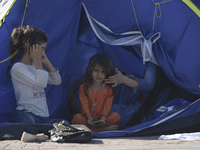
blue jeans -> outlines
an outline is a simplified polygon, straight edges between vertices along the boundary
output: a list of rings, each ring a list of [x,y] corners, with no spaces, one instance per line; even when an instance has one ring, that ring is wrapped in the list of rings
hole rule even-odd
[[[16,110],[14,116],[14,122],[17,123],[28,123],[32,124],[41,123],[48,124],[52,124],[56,122],[66,121],[65,122],[65,124],[69,125],[69,122],[63,119],[55,119],[47,117],[43,117],[39,116],[36,115],[31,112],[27,112],[29,111],[22,109],[24,110]]]

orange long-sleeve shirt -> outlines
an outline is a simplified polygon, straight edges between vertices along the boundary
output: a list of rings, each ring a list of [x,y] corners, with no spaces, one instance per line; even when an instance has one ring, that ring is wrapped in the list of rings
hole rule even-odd
[[[87,92],[87,95],[85,95],[84,90],[84,84],[82,84],[79,89],[79,95],[81,106],[82,112],[83,114],[90,113],[92,117],[93,116],[99,117],[102,116],[102,115],[107,117],[110,112],[111,106],[112,106],[113,98],[113,92],[112,88],[106,85],[101,89],[97,92],[94,91],[92,87],[91,86]]]

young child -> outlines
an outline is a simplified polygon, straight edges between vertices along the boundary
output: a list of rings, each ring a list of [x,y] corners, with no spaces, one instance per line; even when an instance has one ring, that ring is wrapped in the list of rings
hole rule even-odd
[[[57,122],[62,120],[58,119],[53,119],[49,118],[49,113],[44,88],[46,88],[47,84],[59,85],[61,82],[61,78],[57,68],[56,70],[47,57],[45,53],[45,49],[47,45],[47,37],[45,33],[38,29],[31,27],[27,25],[26,27],[14,28],[11,35],[10,44],[10,53],[12,54],[16,52],[18,54],[11,59],[11,64],[7,70],[7,74],[9,77],[9,71],[11,68],[11,77],[15,93],[17,104],[16,110],[14,118],[14,122],[23,123],[52,123]],[[17,55],[20,62],[13,63]],[[48,71],[44,70],[43,65],[45,66]],[[66,121],[67,125],[69,123]]]
[[[81,106],[81,109],[82,113],[75,114],[72,120],[72,124],[83,124],[87,126],[91,131],[99,132],[109,130],[115,130],[119,128],[120,124],[120,118],[119,114],[114,112],[110,113],[110,111],[112,104],[114,93],[114,92],[113,88],[109,85],[105,85],[104,80],[106,78],[107,78],[113,74],[113,68],[112,63],[108,56],[103,54],[97,54],[92,57],[87,68],[85,77],[83,83],[80,87],[79,90],[79,94]],[[94,122],[97,121],[97,123]]]

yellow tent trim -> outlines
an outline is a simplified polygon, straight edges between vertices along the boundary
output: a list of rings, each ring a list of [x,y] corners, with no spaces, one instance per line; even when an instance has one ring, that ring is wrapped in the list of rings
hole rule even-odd
[[[13,2],[6,13],[3,17],[0,23],[0,28],[2,25],[4,21],[5,23],[5,18],[9,13],[11,9],[16,1],[16,0],[13,1]]]
[[[26,0],[26,3],[24,13],[21,24],[21,28],[23,25],[23,23],[25,18],[26,12],[27,7],[28,9],[28,1],[30,4],[30,0]],[[0,62],[1,63],[2,63],[16,56],[18,51],[17,49],[14,53],[5,59],[1,61]],[[5,20],[5,16],[9,14],[10,10],[16,1],[17,0],[14,0],[8,11],[4,17],[4,21],[2,23],[1,21],[0,28],[2,24]]]
[[[192,9],[200,19],[200,9],[190,0],[182,0],[189,8],[190,6],[190,9]]]

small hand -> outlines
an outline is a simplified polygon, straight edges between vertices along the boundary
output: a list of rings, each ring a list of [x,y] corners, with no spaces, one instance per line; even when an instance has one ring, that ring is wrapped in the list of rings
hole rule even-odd
[[[42,55],[42,52],[41,52],[38,44],[37,44],[30,46],[30,55],[33,61],[37,61],[41,59]]]
[[[88,118],[88,124],[93,127],[94,126],[93,119],[92,118]]]
[[[106,120],[101,120],[104,122],[100,122],[96,124],[95,125],[100,128],[104,126],[105,126],[106,122]]]
[[[41,60],[43,64],[47,63],[49,61],[44,51],[42,54]]]
[[[116,87],[118,85],[123,83],[124,76],[118,69],[117,67],[116,69],[116,74],[112,76],[111,76],[107,79],[105,79],[105,83],[108,84],[113,84],[112,87]]]
[[[101,116],[100,120],[103,121],[96,124],[95,125],[100,128],[101,127],[105,126],[106,124],[106,117],[105,116]]]

